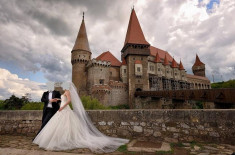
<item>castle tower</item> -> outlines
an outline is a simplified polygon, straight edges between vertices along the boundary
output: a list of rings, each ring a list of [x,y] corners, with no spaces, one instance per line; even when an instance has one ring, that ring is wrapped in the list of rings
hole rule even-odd
[[[131,108],[134,108],[133,102],[134,98],[134,95],[135,91],[144,90],[148,90],[149,88],[149,76],[147,72],[148,68],[148,60],[147,58],[150,54],[150,45],[146,40],[145,38],[142,30],[135,12],[134,8],[133,7],[131,14],[127,31],[123,49],[121,50],[122,56],[122,60],[125,59],[127,64],[127,72],[128,92],[129,104]]]
[[[82,21],[77,37],[73,48],[71,52],[72,73],[72,81],[78,89],[79,95],[86,95],[87,93],[87,86],[86,88],[87,80],[87,72],[86,67],[87,63],[91,60],[91,54],[92,54],[90,50],[86,30],[84,19],[84,12]]]
[[[201,62],[197,54],[196,55],[196,59],[194,65],[192,66],[192,70],[194,74],[194,75],[201,76],[205,77],[205,64]]]

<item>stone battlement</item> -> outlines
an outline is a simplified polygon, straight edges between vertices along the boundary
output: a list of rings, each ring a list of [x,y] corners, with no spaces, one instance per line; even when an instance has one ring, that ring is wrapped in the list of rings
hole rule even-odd
[[[104,61],[93,59],[90,61],[89,62],[87,65],[87,67],[96,66],[110,67],[111,66],[111,62],[107,61]]]
[[[235,124],[235,110],[207,110],[202,110],[91,110],[87,111],[93,122],[98,129],[105,134],[112,136],[124,137],[132,139],[136,138],[142,140],[163,140],[171,142],[175,142],[180,141],[184,142],[196,141],[235,144],[235,136],[234,132]],[[0,111],[0,134],[16,134],[35,135],[39,129],[41,124],[42,111],[35,111]]]
[[[115,89],[119,88],[122,89],[123,88],[127,89],[127,84],[120,81],[116,81],[110,80],[109,82],[109,86],[113,88],[117,88]]]

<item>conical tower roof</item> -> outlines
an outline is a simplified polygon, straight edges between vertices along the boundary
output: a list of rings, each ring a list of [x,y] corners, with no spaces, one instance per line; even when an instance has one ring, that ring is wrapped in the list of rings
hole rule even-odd
[[[197,54],[196,53],[196,58],[195,62],[193,66],[200,66],[205,64],[201,62]]]
[[[139,22],[134,9],[133,7],[131,14],[128,27],[126,35],[126,37],[124,45],[128,43],[137,44],[145,44],[149,45],[149,44],[146,40],[145,38]]]
[[[178,67],[176,62],[174,58],[173,58],[171,66],[173,68],[177,68]]]
[[[180,59],[179,70],[184,70],[183,64],[182,63]]]
[[[160,63],[161,61],[159,56],[157,52],[155,59],[155,62]]]
[[[165,53],[164,65],[169,65],[169,62]]]
[[[84,19],[84,13],[83,15],[83,19],[78,33],[74,46],[72,51],[77,50],[82,50],[89,51],[90,53],[90,49],[87,35],[86,30]]]

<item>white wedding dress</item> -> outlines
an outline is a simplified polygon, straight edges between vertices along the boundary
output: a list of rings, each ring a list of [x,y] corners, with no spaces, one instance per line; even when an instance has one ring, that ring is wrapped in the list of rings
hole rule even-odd
[[[77,93],[76,88],[71,82],[69,90],[71,97],[71,101],[73,106],[73,110],[67,105],[61,112],[57,111],[56,113],[45,126],[38,135],[34,139],[33,143],[38,144],[40,148],[43,148],[47,150],[68,150],[78,148],[88,148],[92,151],[98,153],[103,153],[112,152],[116,150],[120,146],[126,144],[129,140],[125,139],[109,137],[103,134],[98,130],[96,128],[92,123],[87,114]],[[61,95],[61,107],[66,103],[67,99],[65,95]]]

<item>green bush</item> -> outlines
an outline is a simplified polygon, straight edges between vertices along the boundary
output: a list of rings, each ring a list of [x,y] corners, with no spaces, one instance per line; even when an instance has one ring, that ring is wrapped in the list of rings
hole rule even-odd
[[[211,88],[235,88],[235,80],[231,80],[224,82],[225,81],[221,82],[213,83],[211,84]]]
[[[203,102],[199,101],[196,101],[195,106],[194,104],[192,108],[195,109],[203,109]]]
[[[25,104],[24,104],[21,109],[22,110],[43,110],[44,103],[40,102],[29,102]]]
[[[121,105],[113,106],[109,106],[110,109],[130,109],[129,105],[127,104],[123,104]]]
[[[89,96],[83,96],[82,95],[81,100],[85,109],[87,110],[102,109],[108,109],[108,108],[101,104],[96,98],[92,98]]]
[[[4,107],[5,105],[3,100],[0,100],[0,110],[4,110]]]
[[[28,102],[28,101],[24,99],[26,98],[19,98],[14,95],[13,95],[8,99],[7,99],[3,102],[4,104],[4,109],[7,110],[17,110],[21,109],[21,108],[24,104]]]

